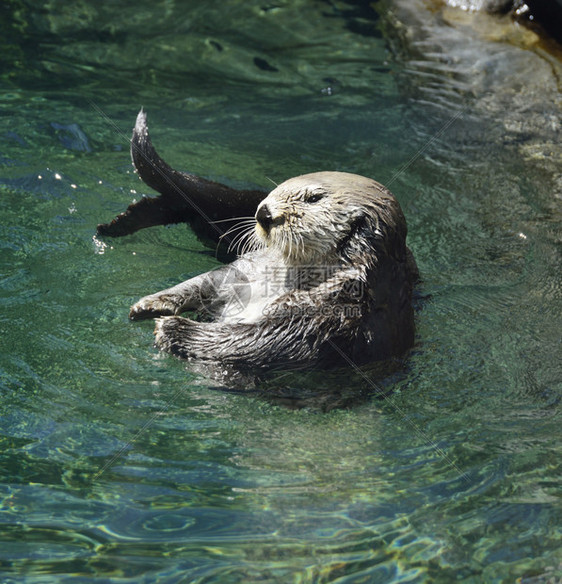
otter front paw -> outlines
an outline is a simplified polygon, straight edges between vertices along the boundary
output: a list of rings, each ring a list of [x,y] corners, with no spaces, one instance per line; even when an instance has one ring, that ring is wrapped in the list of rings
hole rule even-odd
[[[172,315],[176,314],[178,310],[178,305],[168,297],[164,296],[148,296],[143,298],[131,307],[129,317],[132,320],[142,320],[152,318],[159,316]]]
[[[155,344],[159,349],[164,350],[182,358],[187,358],[190,356],[189,345],[189,334],[193,321],[182,317],[168,316],[156,319],[154,332],[155,338]]]

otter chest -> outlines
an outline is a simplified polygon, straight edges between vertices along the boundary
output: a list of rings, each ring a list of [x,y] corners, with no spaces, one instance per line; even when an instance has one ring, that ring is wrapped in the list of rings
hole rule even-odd
[[[277,299],[293,289],[291,273],[285,266],[267,265],[254,266],[230,285],[230,289],[227,293],[228,299],[218,319],[220,322],[233,323],[255,323],[267,316],[268,307]]]

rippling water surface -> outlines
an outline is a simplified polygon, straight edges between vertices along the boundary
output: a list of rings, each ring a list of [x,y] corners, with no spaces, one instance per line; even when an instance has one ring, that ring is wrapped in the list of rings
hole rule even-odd
[[[443,64],[398,49],[400,34],[366,2],[179,2],[67,3],[51,0],[38,12],[30,2],[10,2],[2,14],[0,153],[1,339],[0,378],[0,580],[7,583],[94,582],[169,583],[558,582],[562,565],[560,524],[561,228],[560,201],[541,165],[523,159],[503,140],[497,119],[479,109],[473,92]],[[97,222],[105,222],[148,191],[132,172],[128,152],[130,130],[140,105],[147,109],[154,143],[174,166],[237,185],[269,186],[302,172],[333,168],[372,176],[389,185],[401,202],[409,224],[409,240],[423,275],[423,307],[418,314],[418,342],[404,370],[384,379],[367,372],[390,396],[376,399],[364,378],[334,377],[331,390],[350,395],[344,409],[311,406],[295,410],[278,401],[218,391],[181,362],[152,350],[152,324],[128,322],[128,306],[141,296],[218,265],[214,255],[184,226],[151,229],[117,240],[93,238]]]

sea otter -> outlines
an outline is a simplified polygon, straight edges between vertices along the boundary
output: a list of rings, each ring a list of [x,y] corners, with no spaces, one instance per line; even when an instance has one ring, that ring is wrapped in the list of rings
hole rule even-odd
[[[266,198],[260,191],[238,191],[172,169],[156,154],[148,137],[145,115],[140,112],[132,142],[133,160],[142,178],[161,192],[159,205],[163,210],[154,221],[188,220],[208,237],[219,223],[210,221],[249,214],[247,208],[254,205],[251,219],[247,218],[239,225],[238,246],[242,254],[232,263],[141,299],[129,310],[132,321],[156,317],[156,346],[179,357],[242,371],[264,371],[286,367],[324,367],[386,359],[404,353],[414,342],[413,287],[419,275],[413,256],[406,245],[406,222],[398,202],[389,190],[370,178],[343,172],[317,172],[292,178],[279,185]],[[192,218],[198,208],[205,220],[199,223]],[[177,215],[171,203],[167,206],[166,199],[176,202]],[[178,316],[189,311],[191,318]],[[118,217],[110,226],[120,224]]]

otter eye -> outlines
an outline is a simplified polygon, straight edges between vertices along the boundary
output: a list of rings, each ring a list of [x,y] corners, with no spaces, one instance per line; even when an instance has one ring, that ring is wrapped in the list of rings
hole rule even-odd
[[[324,198],[324,194],[320,193],[314,193],[307,197],[306,200],[307,203],[315,203],[319,201],[323,198]]]

